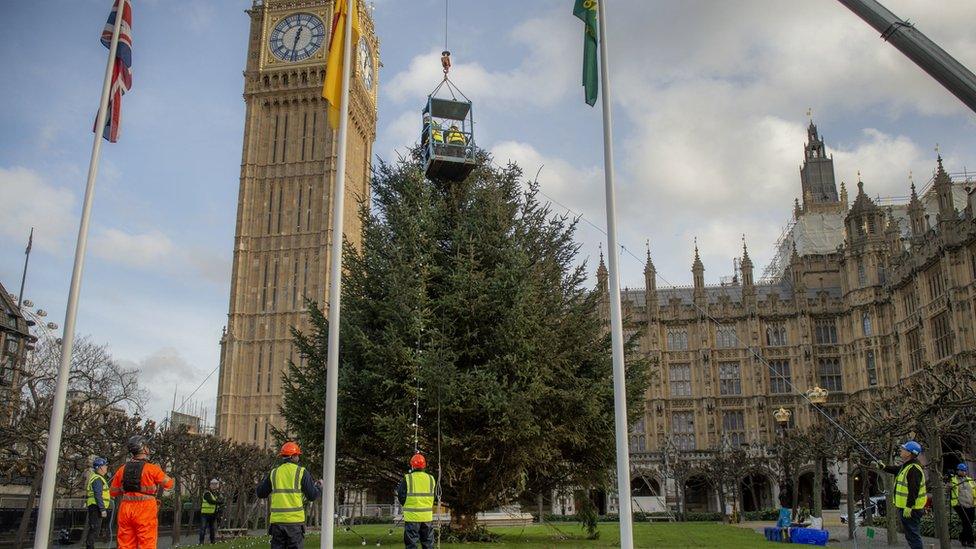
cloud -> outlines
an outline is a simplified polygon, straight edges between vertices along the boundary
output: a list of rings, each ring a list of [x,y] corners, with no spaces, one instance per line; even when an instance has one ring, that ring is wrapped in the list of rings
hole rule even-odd
[[[512,69],[492,70],[477,62],[455,60],[451,70],[451,80],[462,84],[464,94],[479,101],[479,108],[511,108],[522,109],[553,106],[571,89],[576,89],[573,84],[580,66],[559,61],[566,58],[580,58],[579,45],[579,29],[574,26],[563,24],[567,21],[550,13],[543,17],[528,19],[515,27],[507,36],[522,55],[520,64]],[[396,74],[384,88],[384,94],[397,103],[408,101],[412,104],[421,102],[431,91],[433,83],[441,81],[440,49],[433,49],[412,59],[406,69]]]
[[[872,128],[862,129],[860,141],[852,148],[838,148],[833,150],[838,181],[846,181],[851,202],[857,193],[856,183],[859,177],[865,182],[865,192],[870,196],[907,196],[909,192],[909,169],[913,172],[920,187],[932,172],[936,164],[933,158],[934,152],[927,148],[923,149],[905,136],[893,136]]]
[[[173,400],[175,393],[177,409],[185,402],[182,411],[187,412],[194,406],[206,407],[208,411],[208,424],[213,422],[213,404],[212,397],[216,392],[216,374],[206,381],[197,393],[190,395],[206,377],[211,368],[194,366],[175,348],[167,347],[156,350],[138,361],[124,360],[119,362],[126,367],[138,370],[140,386],[149,393],[145,416],[161,421],[172,408]]]
[[[118,264],[136,268],[158,268],[166,265],[173,256],[174,245],[168,236],[156,230],[139,234],[130,234],[117,229],[105,229],[92,238],[92,250],[95,255]]]
[[[599,219],[603,212],[603,177],[602,168],[593,166],[585,167],[576,166],[559,157],[544,155],[531,144],[515,141],[505,141],[495,145],[491,150],[495,163],[503,165],[510,161],[518,164],[522,169],[527,180],[535,179],[537,173],[543,201],[552,200],[554,212],[565,213],[565,208],[569,208],[590,218]]]
[[[22,167],[0,168],[0,203],[4,212],[0,216],[0,234],[13,240],[26,242],[27,236],[31,227],[35,227],[34,245],[43,250],[54,253],[62,251],[77,224],[74,208],[75,199],[73,194],[69,189],[56,187],[48,183],[43,176],[34,170]]]

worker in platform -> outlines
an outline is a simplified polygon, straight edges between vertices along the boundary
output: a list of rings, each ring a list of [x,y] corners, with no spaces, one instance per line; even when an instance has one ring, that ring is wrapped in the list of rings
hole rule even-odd
[[[448,131],[447,136],[448,144],[453,145],[466,146],[466,139],[464,135],[460,130],[457,125],[451,125]]]
[[[904,531],[906,541],[911,549],[924,549],[920,533],[920,520],[923,515],[927,499],[926,480],[923,468],[918,459],[919,454],[922,453],[922,447],[918,442],[911,440],[900,446],[900,453],[901,465],[888,466],[879,461],[875,464],[885,472],[895,475],[894,492],[894,504],[899,514]]]
[[[270,498],[269,508],[270,514],[269,521],[270,549],[303,549],[306,517],[304,505],[306,501],[315,501],[321,494],[321,480],[313,481],[310,473],[303,467],[298,464],[302,452],[297,443],[290,441],[284,443],[280,451],[281,463],[273,469],[256,488],[256,495],[260,498]]]
[[[149,462],[150,449],[146,438],[141,435],[134,435],[127,440],[127,447],[131,456],[130,460],[117,470],[110,483],[110,493],[112,497],[122,496],[118,514],[117,537],[118,549],[156,549],[158,533],[158,512],[157,497],[161,489],[168,490],[173,488],[175,482],[157,465]]]
[[[209,489],[204,492],[201,503],[200,515],[199,544],[203,546],[205,539],[205,534],[209,532],[210,543],[214,545],[216,537],[216,529],[222,510],[224,504],[224,500],[219,491],[220,485],[218,479],[211,479],[209,483]]]
[[[959,517],[962,530],[960,534],[959,541],[963,547],[974,547],[974,533],[973,529],[974,513],[974,492],[976,492],[976,481],[969,474],[969,469],[967,463],[958,463],[956,475],[951,478],[949,483],[950,495],[950,504]]]
[[[396,490],[397,498],[403,509],[404,533],[404,541],[406,549],[416,549],[419,543],[423,549],[432,549],[434,545],[433,512],[435,500],[436,482],[433,476],[426,472],[426,459],[422,454],[416,453],[410,460],[411,471],[401,480]]]
[[[107,472],[107,459],[97,456],[93,461],[92,470],[88,478],[86,489],[87,525],[88,529],[85,541],[85,549],[93,549],[96,538],[100,537],[103,521],[107,516],[111,503],[109,484],[106,478]]]

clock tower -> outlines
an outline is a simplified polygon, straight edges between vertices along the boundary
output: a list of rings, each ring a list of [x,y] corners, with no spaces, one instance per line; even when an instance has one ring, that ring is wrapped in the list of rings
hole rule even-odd
[[[333,0],[253,0],[244,79],[245,118],[228,321],[221,342],[216,425],[217,434],[224,438],[266,446],[272,444],[271,428],[284,426],[278,410],[282,399],[281,376],[289,360],[300,361],[291,341],[290,327],[306,327],[305,298],[327,306],[331,215],[337,151],[337,128],[330,127],[322,92],[333,9]],[[376,129],[378,45],[369,8],[358,2],[363,37],[354,47],[346,169],[344,234],[354,244],[360,240],[359,204],[369,197],[370,157]]]

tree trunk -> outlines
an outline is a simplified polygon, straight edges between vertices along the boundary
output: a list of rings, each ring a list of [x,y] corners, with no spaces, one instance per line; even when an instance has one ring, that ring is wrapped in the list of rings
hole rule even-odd
[[[451,531],[460,534],[463,540],[463,534],[473,532],[477,529],[477,513],[455,513],[451,512]],[[584,497],[588,498],[588,494],[584,492]],[[579,513],[579,506],[577,506],[577,510]]]
[[[748,484],[750,492],[754,505],[756,505],[758,510],[762,508],[762,503],[756,490],[755,479],[750,475]],[[745,512],[744,507],[741,511]]]
[[[848,454],[846,462],[847,482],[847,493],[848,539],[853,540],[855,536],[855,504],[854,473],[854,469],[852,457]],[[862,484],[865,482],[862,479]]]
[[[811,512],[814,517],[822,518],[823,483],[823,458],[818,456],[815,461],[815,467],[812,493],[812,508]]]
[[[894,505],[894,475],[882,473],[885,487],[886,499],[886,525],[888,545],[894,546],[899,544],[898,535],[898,522],[899,524],[898,511]]]
[[[173,503],[173,518],[172,541],[172,545],[175,546],[179,544],[181,535],[181,519],[182,509],[181,486],[181,480],[174,470],[173,478],[174,480]]]
[[[862,479],[861,488],[861,496],[862,506],[865,510],[865,521],[869,518],[873,517],[874,513],[873,509],[870,505],[870,483],[871,473],[869,469],[865,467],[860,467]]]
[[[539,522],[541,525],[544,521],[543,509],[544,505],[544,501],[543,494],[539,493],[537,496],[537,502],[539,517]]]
[[[926,474],[927,480],[926,485],[931,492],[933,509],[937,535],[942,549],[947,549],[952,546],[949,529],[949,518],[947,509],[944,485],[942,481],[942,460],[941,435],[937,432],[931,432],[927,438],[930,445],[928,453],[929,459],[928,470]]]
[[[22,515],[15,542],[14,549],[22,549],[26,540],[30,519],[43,477],[43,469],[38,469],[32,481],[27,501]]]
[[[799,467],[796,467],[796,473],[791,477],[792,485],[792,518],[793,522],[798,522],[799,508]]]
[[[730,522],[730,518],[726,511],[726,502],[724,486],[723,482],[720,481],[717,483],[720,512],[724,522]]]

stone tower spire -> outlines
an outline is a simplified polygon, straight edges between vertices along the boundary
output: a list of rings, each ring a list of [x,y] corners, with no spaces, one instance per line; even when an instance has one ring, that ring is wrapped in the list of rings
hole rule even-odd
[[[907,208],[911,226],[912,238],[919,238],[923,236],[927,229],[925,221],[925,211],[917,194],[914,182],[911,182],[911,194],[909,204]]]
[[[600,251],[600,258],[597,273],[597,289],[602,293],[608,293],[608,271],[605,263],[601,244]]]
[[[699,254],[699,250],[697,244],[697,239],[696,237],[694,250],[695,254],[692,269],[695,291],[696,295],[700,292],[704,292],[704,267]]]
[[[656,269],[652,261],[648,240],[646,254],[646,260],[644,268],[645,288],[645,303],[648,319],[653,319],[657,317],[658,311],[658,299],[656,291]]]
[[[808,211],[814,204],[835,204],[839,202],[832,157],[827,157],[824,141],[819,135],[817,128],[811,118],[808,128],[808,138],[804,150],[804,162],[800,169],[803,204],[804,211]]]
[[[937,168],[933,188],[936,193],[938,198],[939,212],[937,216],[938,224],[942,224],[957,219],[958,215],[954,206],[952,191],[952,183],[951,179],[943,167],[943,161],[940,153],[937,158]]]
[[[887,209],[887,226],[885,234],[889,249],[889,253],[894,257],[899,255],[904,251],[901,242],[901,230],[897,221],[894,216],[893,208],[889,207]]]
[[[656,290],[656,269],[652,261],[650,250],[648,241],[646,252],[646,259],[644,269],[645,287],[648,292],[652,292]]]
[[[754,265],[749,256],[745,239],[745,234],[742,238],[743,250],[743,254],[740,266],[743,287],[748,288],[754,285],[753,271]]]

